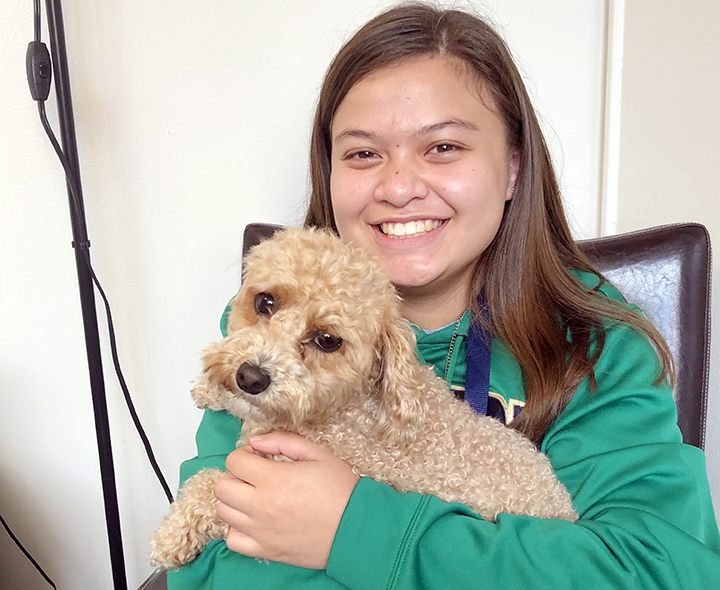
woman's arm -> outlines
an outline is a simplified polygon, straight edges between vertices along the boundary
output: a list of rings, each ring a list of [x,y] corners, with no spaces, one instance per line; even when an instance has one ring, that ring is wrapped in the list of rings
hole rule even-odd
[[[483,521],[463,506],[443,503],[435,498],[398,493],[383,485],[363,478],[356,487],[339,526],[328,563],[327,575],[354,590],[381,588],[488,588],[699,589],[716,587],[720,574],[720,540],[713,513],[702,451],[681,444],[673,401],[667,385],[653,386],[658,368],[655,353],[645,339],[624,326],[608,330],[607,343],[596,369],[598,388],[594,393],[583,383],[571,403],[546,436],[542,449],[549,456],[561,481],[569,488],[581,518],[577,523],[500,514],[496,524]]]
[[[225,541],[212,541],[196,559],[177,570],[169,571],[167,581],[169,590],[229,590],[251,588],[255,590],[264,590],[288,588],[307,588],[313,590],[342,590],[342,586],[328,577],[324,570],[305,569],[276,562],[267,562],[237,553],[228,548]],[[181,467],[181,483],[201,469],[212,467],[223,468],[229,454],[242,452],[235,450],[235,443],[240,433],[240,422],[228,413],[207,410],[198,429],[196,438],[198,452],[197,456],[183,463]],[[294,483],[281,484],[281,489],[294,491]],[[317,506],[321,504],[316,501],[310,501]]]
[[[240,588],[252,582],[254,588],[272,588],[301,583],[304,588],[398,589],[433,588],[616,588],[713,588],[720,576],[720,541],[712,509],[702,451],[681,444],[674,404],[667,385],[653,386],[658,367],[655,353],[643,337],[622,326],[608,331],[606,347],[596,368],[598,387],[594,393],[583,383],[569,406],[548,433],[542,447],[571,493],[581,517],[577,524],[501,514],[497,523],[485,522],[462,505],[444,503],[434,497],[400,493],[364,477],[355,487],[340,521],[332,543],[326,571],[312,571],[276,563],[265,564],[230,551],[221,541],[184,569],[184,579],[202,578],[204,585],[169,585],[178,588]],[[277,481],[278,489],[295,490],[293,476]],[[305,542],[299,549],[316,556],[319,543]],[[326,503],[315,501],[312,508],[322,510]]]

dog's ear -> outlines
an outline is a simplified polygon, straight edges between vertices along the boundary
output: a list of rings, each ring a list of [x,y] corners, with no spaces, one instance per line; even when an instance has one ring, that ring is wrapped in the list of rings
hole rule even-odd
[[[203,361],[204,367],[203,372],[191,390],[191,395],[197,407],[203,409],[209,409],[217,411],[225,410],[225,401],[230,394],[227,389],[222,377],[221,362],[219,351],[219,344],[214,344],[207,348],[203,356]]]
[[[201,409],[209,409],[217,411],[221,411],[225,409],[222,403],[224,396],[224,388],[211,380],[204,372],[191,389],[191,395],[197,407]]]
[[[378,383],[380,402],[390,426],[399,434],[416,432],[412,425],[423,421],[426,410],[425,391],[428,386],[425,372],[416,355],[414,332],[405,320],[399,319],[387,323],[380,337]]]
[[[224,313],[223,320],[225,328],[225,333],[229,335],[249,324],[248,311],[243,303],[246,298],[245,294],[241,289],[229,303]]]

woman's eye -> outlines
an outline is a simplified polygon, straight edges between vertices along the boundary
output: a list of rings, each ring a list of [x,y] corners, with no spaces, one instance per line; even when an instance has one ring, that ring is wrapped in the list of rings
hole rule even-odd
[[[276,302],[272,295],[268,293],[263,292],[258,294],[257,294],[254,300],[254,309],[257,314],[263,316],[270,316],[276,311]]]
[[[333,352],[339,349],[343,342],[341,338],[324,332],[318,332],[312,338],[312,342],[320,351],[328,353]]]
[[[458,150],[458,146],[448,143],[443,143],[436,145],[429,150],[429,153],[446,153]]]
[[[369,159],[375,157],[376,155],[375,153],[369,150],[362,150],[348,154],[347,159]]]

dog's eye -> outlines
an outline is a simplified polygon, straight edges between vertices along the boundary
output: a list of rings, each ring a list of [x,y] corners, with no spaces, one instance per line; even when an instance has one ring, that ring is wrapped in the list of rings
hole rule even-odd
[[[343,342],[341,338],[324,332],[317,332],[312,337],[312,342],[320,351],[329,353],[338,350],[341,346]]]
[[[263,292],[256,295],[254,302],[254,309],[257,314],[263,316],[271,316],[276,310],[276,302],[271,294]]]

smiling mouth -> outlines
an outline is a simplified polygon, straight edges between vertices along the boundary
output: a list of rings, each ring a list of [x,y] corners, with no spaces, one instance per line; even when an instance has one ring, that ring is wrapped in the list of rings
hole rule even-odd
[[[415,237],[427,233],[440,227],[446,221],[437,219],[431,220],[422,220],[412,221],[405,223],[383,223],[378,226],[381,232],[385,235],[396,238]]]

